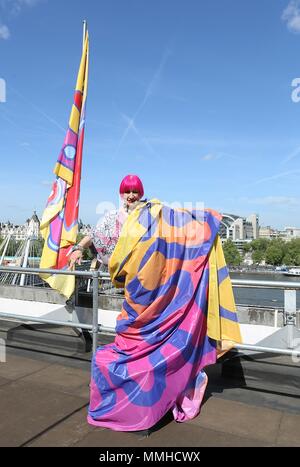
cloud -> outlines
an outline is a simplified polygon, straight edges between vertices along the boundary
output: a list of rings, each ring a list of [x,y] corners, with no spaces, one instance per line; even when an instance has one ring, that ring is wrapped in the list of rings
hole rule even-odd
[[[218,154],[209,153],[205,155],[201,158],[204,162],[205,161],[215,160],[220,158],[220,155]]]
[[[227,158],[231,159],[238,160],[239,158],[223,152],[218,152],[216,153],[209,153],[205,155],[201,158],[203,161],[207,161],[216,160],[223,158]]]
[[[4,24],[0,24],[0,39],[6,40],[10,38],[10,33],[9,28],[5,25]]]
[[[300,33],[300,0],[291,0],[288,5],[285,9],[282,14],[282,20],[286,22],[287,24],[288,29],[292,32],[296,33]]]
[[[30,8],[35,6],[45,1],[46,0],[0,0],[0,6],[1,16],[16,16],[20,14],[24,8]],[[0,23],[0,40],[2,39],[7,40],[11,36],[8,26]]]
[[[17,15],[21,12],[23,8],[30,7],[28,8],[33,7],[40,3],[44,1],[45,0],[0,0],[0,5],[2,9],[3,10],[7,11],[11,14]]]
[[[251,204],[256,204],[270,206],[300,206],[300,198],[283,196],[265,196],[267,197],[253,198],[248,198],[246,197],[241,199],[242,202],[245,202]]]
[[[53,181],[43,180],[42,179],[41,184],[44,186],[51,186],[53,185]]]

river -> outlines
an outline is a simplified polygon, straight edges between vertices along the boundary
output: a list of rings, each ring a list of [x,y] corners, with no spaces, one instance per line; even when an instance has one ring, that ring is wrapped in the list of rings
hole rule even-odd
[[[259,289],[234,287],[234,295],[237,304],[256,305],[271,307],[284,307],[284,294],[283,290],[277,289]],[[258,273],[236,272],[231,272],[229,276],[233,279],[272,281],[286,281],[299,283],[299,277],[287,276],[280,273]],[[300,291],[297,291],[297,309],[300,309]]]

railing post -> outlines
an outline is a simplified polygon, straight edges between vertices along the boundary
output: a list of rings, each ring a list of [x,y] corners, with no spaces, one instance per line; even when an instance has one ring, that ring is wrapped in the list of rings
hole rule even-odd
[[[278,309],[275,309],[274,314],[274,327],[277,328],[278,326]]]
[[[287,346],[290,350],[294,348],[294,331],[296,323],[296,290],[284,290],[284,323],[287,327]]]
[[[93,354],[95,353],[97,348],[98,332],[98,292],[99,284],[98,275],[98,271],[94,271],[93,274],[93,325],[92,329],[93,347]]]

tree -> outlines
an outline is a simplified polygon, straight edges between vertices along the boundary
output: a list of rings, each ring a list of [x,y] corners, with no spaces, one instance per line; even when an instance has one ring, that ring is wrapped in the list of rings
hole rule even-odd
[[[299,265],[300,249],[300,239],[294,239],[286,243],[286,246],[287,254],[290,256],[291,260],[289,264],[292,265]]]
[[[15,256],[19,247],[21,243],[21,241],[18,241],[13,238],[11,238],[7,249],[6,252],[6,256]]]
[[[86,248],[85,250],[84,248],[82,259],[85,260],[92,260],[94,256],[90,248]],[[81,233],[78,233],[76,243],[78,243],[86,236]]]
[[[286,253],[282,260],[283,264],[288,266],[294,264],[293,258],[292,257],[289,252],[287,253]]]
[[[252,259],[255,264],[259,264],[264,260],[265,256],[264,252],[261,250],[254,250],[252,254]]]
[[[265,252],[269,246],[270,240],[264,238],[261,238],[257,239],[251,241],[250,245],[252,251],[257,251],[257,250]]]
[[[244,243],[243,246],[243,252],[246,253],[250,252],[251,248],[251,244],[249,243]]]
[[[280,247],[279,245],[272,245],[268,247],[266,253],[266,262],[269,264],[275,265],[279,265],[282,264],[283,256],[284,258],[284,253]]]
[[[232,241],[230,239],[223,243],[223,249],[225,257],[226,263],[230,266],[237,266],[241,264],[242,259],[240,254],[237,248]]]
[[[295,258],[294,263],[296,266],[300,266],[300,254],[298,254]]]
[[[43,238],[39,238],[34,241],[34,253],[36,257],[41,257],[43,249],[44,244],[44,240]]]

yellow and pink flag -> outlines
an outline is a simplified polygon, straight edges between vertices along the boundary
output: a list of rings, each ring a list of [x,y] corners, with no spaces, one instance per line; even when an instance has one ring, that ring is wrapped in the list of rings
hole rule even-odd
[[[89,45],[88,33],[86,32],[74,97],[68,128],[63,146],[54,169],[56,177],[41,220],[40,230],[45,242],[40,263],[40,268],[63,270],[68,268],[68,256],[76,240],[78,232],[78,217],[82,160],[85,122],[85,113],[87,93],[88,77]],[[69,298],[75,290],[75,276],[41,274],[41,276],[50,286]]]

